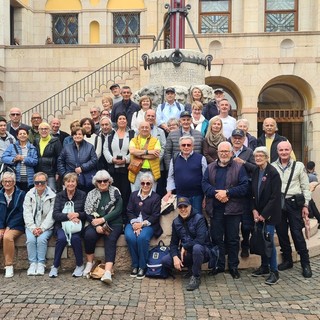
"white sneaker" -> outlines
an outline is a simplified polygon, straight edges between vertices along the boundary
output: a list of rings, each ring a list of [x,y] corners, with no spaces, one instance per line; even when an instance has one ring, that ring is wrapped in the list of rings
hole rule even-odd
[[[83,274],[84,269],[84,265],[80,266],[76,266],[72,275],[74,277],[81,277]]]
[[[102,276],[101,281],[107,284],[111,284],[112,283],[112,279],[111,272],[109,271],[105,271],[104,275]]]
[[[5,269],[5,278],[10,278],[14,276],[14,271],[13,266],[6,266]]]
[[[53,266],[52,265],[49,275],[50,278],[56,278],[58,275],[58,268],[57,268]]]
[[[36,275],[41,276],[43,276],[45,273],[45,264],[41,263],[39,263],[38,262],[37,269]]]
[[[87,261],[86,266],[83,272],[83,277],[88,277],[89,273],[90,273],[93,266],[93,262],[88,262]]]
[[[37,263],[33,262],[34,263],[31,263],[27,271],[27,275],[30,276],[35,276],[37,273]]]

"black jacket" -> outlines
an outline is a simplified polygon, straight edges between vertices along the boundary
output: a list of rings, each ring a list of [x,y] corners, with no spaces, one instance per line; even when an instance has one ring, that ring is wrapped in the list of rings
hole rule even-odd
[[[260,172],[259,166],[255,169],[252,175],[252,205],[251,210],[256,209],[260,215],[264,217],[267,223],[275,225],[281,222],[281,184],[282,186],[280,175],[274,167],[268,163],[263,176],[258,194],[259,170]]]
[[[55,226],[54,224],[55,231],[59,228],[63,227],[62,226],[61,222],[69,220],[66,213],[62,213],[62,211],[66,202],[69,201],[66,190],[63,190],[56,195],[53,212],[53,218],[55,221]],[[86,198],[86,194],[85,192],[78,189],[76,189],[75,193],[72,199],[71,200],[74,204],[74,208],[75,212],[79,213],[79,218],[82,222],[83,227],[86,220],[86,215],[84,209],[85,202]]]
[[[52,137],[45,148],[42,157],[40,154],[40,140],[38,139],[35,140],[34,145],[36,147],[38,155],[38,164],[36,168],[37,172],[41,171],[46,173],[49,177],[54,177],[57,172],[57,159],[61,152],[62,148],[61,142],[58,138]]]
[[[270,154],[270,158],[269,162],[271,163],[277,160],[278,159],[277,146],[280,142],[285,141],[287,141],[287,138],[278,134],[279,133],[275,133],[275,136],[271,146]],[[257,147],[262,146],[266,146],[266,140],[264,132],[257,140]]]
[[[170,245],[170,253],[172,257],[179,256],[179,250],[181,246],[188,251],[192,252],[193,246],[197,244],[204,245],[210,245],[210,241],[208,229],[205,217],[201,214],[196,213],[192,208],[191,211],[190,216],[184,221],[180,215],[173,220],[172,227],[172,233]]]

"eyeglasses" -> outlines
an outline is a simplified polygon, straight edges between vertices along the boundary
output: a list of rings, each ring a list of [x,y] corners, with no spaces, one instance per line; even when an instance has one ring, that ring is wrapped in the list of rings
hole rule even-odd
[[[20,113],[10,113],[11,116],[20,116],[22,114]]]
[[[151,184],[151,182],[141,182],[141,185],[144,186],[150,186]]]
[[[110,181],[106,179],[104,180],[97,180],[97,183],[101,184],[102,183],[107,183]]]
[[[232,151],[230,150],[222,150],[218,151],[218,153],[229,153]]]
[[[5,180],[1,182],[4,184],[11,184],[15,181],[11,180]]]
[[[44,185],[48,182],[44,181],[34,181],[34,184],[37,185]]]
[[[39,117],[32,117],[31,120],[41,120],[43,118]]]
[[[90,111],[90,115],[91,114],[97,113],[97,111]]]
[[[193,145],[191,144],[181,144],[182,147],[191,147]]]

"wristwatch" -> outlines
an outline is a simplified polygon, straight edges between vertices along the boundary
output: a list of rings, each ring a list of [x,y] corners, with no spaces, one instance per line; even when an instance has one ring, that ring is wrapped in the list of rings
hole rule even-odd
[[[226,189],[226,195],[228,198],[230,194],[229,193],[229,189]]]

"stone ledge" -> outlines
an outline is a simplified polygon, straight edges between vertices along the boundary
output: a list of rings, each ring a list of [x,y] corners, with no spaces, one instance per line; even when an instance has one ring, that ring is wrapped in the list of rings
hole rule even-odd
[[[115,266],[115,270],[129,271],[131,267],[131,260],[124,235],[121,235],[117,243],[117,250]],[[27,251],[25,243],[26,239],[24,234],[16,240],[15,265],[15,269],[27,269],[29,265],[27,257]],[[150,244],[152,246],[156,246],[161,239],[166,245],[169,245],[171,236],[171,227],[172,221],[177,215],[176,211],[165,216],[161,216],[160,222],[164,232],[161,237],[157,239],[153,238]],[[320,255],[320,244],[318,230],[318,224],[316,219],[311,219],[311,238],[307,241],[310,257]],[[72,270],[75,265],[75,258],[71,247],[66,247],[63,253],[61,263],[61,269]],[[252,268],[257,268],[260,264],[260,256],[254,255],[250,255],[250,258],[239,258],[240,260],[239,268],[241,269]],[[53,261],[56,237],[52,237],[49,241],[47,256],[47,267],[52,265]],[[96,258],[104,262],[104,244],[101,238],[97,243],[95,254]],[[300,257],[295,250],[292,244],[293,256],[293,261],[296,262],[300,260]],[[281,255],[277,237],[275,237],[275,242],[277,246],[278,257],[278,261],[281,261]],[[3,264],[3,253],[0,249],[0,259]],[[207,269],[206,264],[203,269]]]

